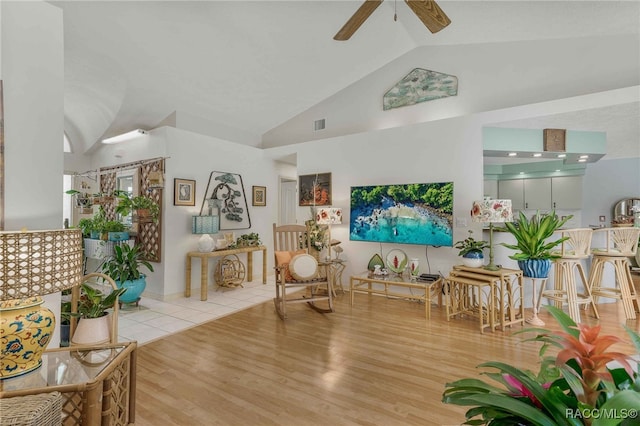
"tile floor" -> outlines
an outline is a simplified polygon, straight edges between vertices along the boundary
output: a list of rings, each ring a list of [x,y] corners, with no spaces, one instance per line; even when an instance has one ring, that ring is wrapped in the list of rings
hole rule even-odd
[[[137,340],[139,345],[141,345],[173,333],[178,332],[252,306],[271,300],[275,294],[274,279],[273,276],[267,278],[267,284],[262,284],[261,279],[243,283],[243,287],[223,289],[209,289],[207,301],[201,301],[199,289],[193,293],[190,298],[180,298],[166,302],[149,298],[142,296],[138,307],[132,304],[122,305],[118,321],[119,341]]]

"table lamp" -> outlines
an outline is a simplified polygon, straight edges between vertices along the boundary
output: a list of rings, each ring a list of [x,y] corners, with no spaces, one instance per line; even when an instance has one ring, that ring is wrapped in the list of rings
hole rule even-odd
[[[44,300],[39,296],[60,292],[81,284],[83,273],[83,260],[82,237],[80,229],[63,229],[64,230],[16,231],[0,232],[0,339],[2,354],[0,361],[0,380],[24,374],[40,367],[42,354],[48,345],[55,328],[55,315],[48,309],[41,306]]]
[[[481,201],[474,201],[471,212],[472,219],[474,222],[487,223],[489,224],[489,264],[483,267],[484,269],[494,271],[500,268],[494,264],[493,243],[492,239],[493,233],[493,223],[513,222],[512,207],[511,200],[500,200],[486,199]]]
[[[328,242],[329,240],[328,249],[328,258],[331,259],[331,225],[338,224],[342,223],[342,208],[321,208],[317,210],[316,217],[316,223],[320,225],[328,225]]]
[[[202,235],[198,243],[198,250],[201,252],[208,252],[213,251],[215,245],[213,240],[209,234],[214,234],[219,232],[219,205],[218,200],[212,199],[207,200],[208,206],[208,214],[206,215],[202,214],[198,216],[192,216],[192,234]]]

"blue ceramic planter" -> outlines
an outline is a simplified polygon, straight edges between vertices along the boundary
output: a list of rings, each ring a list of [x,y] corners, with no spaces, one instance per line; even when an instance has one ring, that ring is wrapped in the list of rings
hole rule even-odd
[[[482,251],[471,251],[462,256],[462,261],[465,266],[472,267],[479,267],[483,266],[484,260],[484,256]]]
[[[528,260],[518,261],[518,266],[523,272],[524,276],[534,278],[547,278],[548,276],[551,264],[551,261],[547,259],[530,259]]]
[[[116,285],[120,288],[126,288],[126,291],[120,296],[119,301],[123,303],[134,303],[138,301],[142,293],[146,287],[146,275],[141,275],[140,279],[134,280],[129,280],[122,283],[116,280]]]

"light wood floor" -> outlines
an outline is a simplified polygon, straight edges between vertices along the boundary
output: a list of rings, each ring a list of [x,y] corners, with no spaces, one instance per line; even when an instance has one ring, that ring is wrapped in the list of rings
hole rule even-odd
[[[523,335],[511,336],[513,330],[479,333],[475,319],[445,320],[444,308],[434,307],[431,321],[424,320],[424,306],[414,302],[358,294],[353,309],[346,294],[337,296],[335,313],[322,315],[301,304],[291,306],[286,323],[277,317],[272,303],[266,303],[139,347],[136,425],[460,425],[464,420],[465,408],[440,403],[445,383],[461,378],[478,376],[476,365],[489,360],[497,360],[536,370],[538,344],[523,342]],[[605,334],[617,334],[628,340],[620,325],[624,323],[638,331],[640,320],[626,321],[619,304],[600,304],[602,328]],[[547,328],[558,329],[546,312],[540,315],[547,323]],[[613,347],[631,354],[631,343]]]

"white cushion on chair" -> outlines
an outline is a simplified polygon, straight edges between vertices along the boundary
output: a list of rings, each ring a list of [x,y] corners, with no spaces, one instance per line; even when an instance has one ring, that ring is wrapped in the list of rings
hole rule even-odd
[[[289,269],[294,279],[301,281],[309,280],[315,277],[317,273],[318,264],[315,258],[308,254],[298,254],[292,258],[289,264]]]

